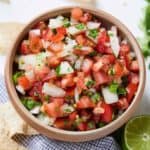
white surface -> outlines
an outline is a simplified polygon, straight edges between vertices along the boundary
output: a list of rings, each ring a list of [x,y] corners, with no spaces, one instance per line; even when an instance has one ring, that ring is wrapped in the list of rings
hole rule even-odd
[[[85,1],[83,0],[32,0],[10,0],[10,3],[4,3],[0,2],[0,22],[3,22],[14,21],[26,23],[39,14],[50,9],[62,6],[73,5],[82,5],[74,1]],[[110,13],[122,21],[130,30],[136,37],[142,36],[142,34],[139,29],[138,27],[140,18],[141,18],[141,11],[145,4],[144,0],[90,0],[94,2],[86,4],[104,10]],[[138,114],[149,113],[150,115],[150,108],[149,110],[150,104],[150,91],[149,93],[150,85],[150,77],[148,77],[148,75],[150,76],[150,72],[148,71],[147,70],[147,74],[148,79],[146,83],[146,86],[144,95],[142,99],[141,104],[137,112]],[[5,59],[4,57],[0,56],[0,71],[3,75],[3,71]],[[81,4],[85,5],[85,2]]]

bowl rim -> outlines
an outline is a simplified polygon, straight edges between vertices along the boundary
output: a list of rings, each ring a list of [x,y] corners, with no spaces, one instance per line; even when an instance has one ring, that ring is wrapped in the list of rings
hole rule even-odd
[[[9,96],[14,107],[23,120],[27,122],[28,124],[39,132],[51,138],[53,138],[59,140],[73,142],[80,142],[87,141],[103,137],[111,133],[119,128],[126,122],[127,122],[137,107],[139,103],[144,91],[146,74],[145,71],[145,65],[143,56],[140,50],[140,48],[137,42],[132,33],[128,30],[126,26],[113,16],[105,11],[85,6],[66,6],[68,7],[63,7],[52,9],[46,12],[39,15],[33,19],[28,23],[27,24],[17,37],[13,45],[11,50],[9,52],[6,60],[5,71],[5,81]],[[74,7],[79,7],[83,9],[85,11],[87,11],[105,20],[111,24],[116,26],[127,38],[132,48],[136,54],[139,64],[140,70],[143,70],[139,72],[140,76],[140,80],[136,94],[132,102],[128,108],[121,116],[114,120],[112,122],[101,128],[96,129],[87,131],[68,131],[51,127],[47,125],[45,125],[41,122],[35,117],[31,115],[29,111],[24,107],[19,99],[18,95],[15,89],[14,85],[12,81],[12,66],[13,58],[12,56],[16,54],[16,52],[18,45],[25,35],[33,25],[41,20],[45,20],[47,17],[47,19],[53,16],[56,16],[66,12],[66,13]]]

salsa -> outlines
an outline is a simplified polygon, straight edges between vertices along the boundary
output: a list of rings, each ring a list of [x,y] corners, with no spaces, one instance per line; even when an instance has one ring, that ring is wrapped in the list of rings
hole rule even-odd
[[[139,66],[135,54],[127,40],[120,37],[116,26],[112,26],[111,28],[105,28],[100,19],[87,12],[85,12],[79,8],[73,8],[70,13],[70,17],[62,16],[57,16],[46,21],[42,21],[37,24],[29,31],[27,36],[22,41],[18,49],[14,63],[13,81],[20,99],[22,103],[30,112],[33,115],[45,124],[60,129],[76,131],[85,131],[103,127],[111,122],[121,115],[129,106],[133,99],[138,87],[139,81]]]

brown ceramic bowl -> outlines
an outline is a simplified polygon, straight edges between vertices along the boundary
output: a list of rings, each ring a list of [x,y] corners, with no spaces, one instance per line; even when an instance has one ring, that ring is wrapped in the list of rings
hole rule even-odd
[[[142,97],[145,84],[145,67],[143,57],[140,49],[135,39],[129,30],[118,20],[109,14],[101,10],[96,10],[94,7],[94,9],[82,7],[83,10],[91,13],[99,18],[104,26],[109,27],[113,25],[117,26],[119,31],[120,36],[125,37],[127,38],[131,46],[131,47],[136,54],[139,63],[140,71],[139,70],[140,76],[140,80],[137,92],[132,102],[127,110],[119,117],[118,118],[107,125],[101,128],[93,130],[81,132],[79,131],[74,132],[72,131],[67,131],[59,129],[54,128],[43,124],[40,121],[30,114],[28,110],[24,107],[19,99],[12,80],[12,74],[13,70],[12,70],[14,58],[18,47],[21,41],[32,27],[38,22],[61,14],[65,14],[66,15],[70,13],[70,10],[74,7],[62,7],[64,8],[55,9],[45,13],[39,16],[26,25],[22,32],[19,35],[14,43],[14,44],[8,55],[7,60],[7,62],[5,70],[5,80],[10,98],[12,103],[14,107],[18,113],[28,124],[39,132],[51,138],[60,140],[65,141],[76,142],[80,142],[92,140],[103,137],[111,133],[116,130],[120,127],[125,123],[126,123],[136,109]]]

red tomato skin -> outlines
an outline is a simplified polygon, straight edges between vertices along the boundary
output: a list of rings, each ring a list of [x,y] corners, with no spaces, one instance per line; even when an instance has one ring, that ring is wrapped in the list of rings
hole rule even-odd
[[[138,87],[138,84],[133,83],[129,83],[126,89],[127,91],[127,97],[128,103],[131,103],[132,99],[136,92]]]
[[[55,119],[57,120],[55,121],[53,126],[60,129],[70,129],[71,127],[73,122],[72,121],[65,118],[57,118],[59,119]]]
[[[130,70],[134,72],[138,72],[139,70],[139,65],[137,60],[133,60],[135,61],[132,61],[130,66]]]
[[[34,83],[33,84],[33,85],[31,89],[28,94],[36,100],[41,100],[42,90],[42,84],[43,86],[42,82],[36,82]]]
[[[21,54],[24,54],[25,55],[30,53],[29,44],[28,46],[27,41],[24,40],[21,44],[20,50]]]
[[[64,35],[68,32],[66,32],[66,28],[64,27],[60,27],[56,29],[57,33],[60,34]]]
[[[98,39],[98,43],[104,44],[110,41],[110,39],[106,31],[107,30],[105,30],[101,32]]]
[[[53,33],[51,29],[49,28],[48,28],[42,31],[42,39],[47,40],[45,41],[50,41],[52,36],[53,36]]]
[[[130,48],[128,44],[121,44],[120,49],[119,53],[120,51],[120,55],[125,55],[129,53],[130,52]]]
[[[110,78],[109,77],[105,72],[101,71],[97,72],[93,72],[93,75],[96,82],[96,86],[97,85],[105,84],[110,82]]]
[[[84,96],[82,97],[81,97],[79,101],[77,103],[77,108],[80,109],[93,108],[95,107],[95,104],[88,98],[90,97]]]
[[[101,106],[104,110],[104,112],[105,113],[101,114],[101,121],[105,123],[108,123],[112,121],[113,111],[111,106],[110,105],[103,102],[102,104],[101,102]]]
[[[77,112],[75,111],[70,114],[69,115],[69,120],[73,121],[76,120]]]
[[[61,105],[60,104],[55,102],[50,102],[52,103],[45,104],[44,107],[45,111],[48,115],[49,116],[55,118],[62,117],[63,116],[63,112],[62,112],[60,107]]]
[[[22,86],[24,89],[25,90],[26,90],[30,89],[31,85],[31,84],[27,77],[25,76],[20,76],[18,79],[18,84]]]
[[[126,110],[129,106],[129,105],[128,101],[126,97],[123,97],[122,99],[121,97],[117,103],[117,106],[119,110]]]
[[[79,131],[86,131],[87,129],[87,123],[81,122],[83,123],[80,123],[77,127]]]

